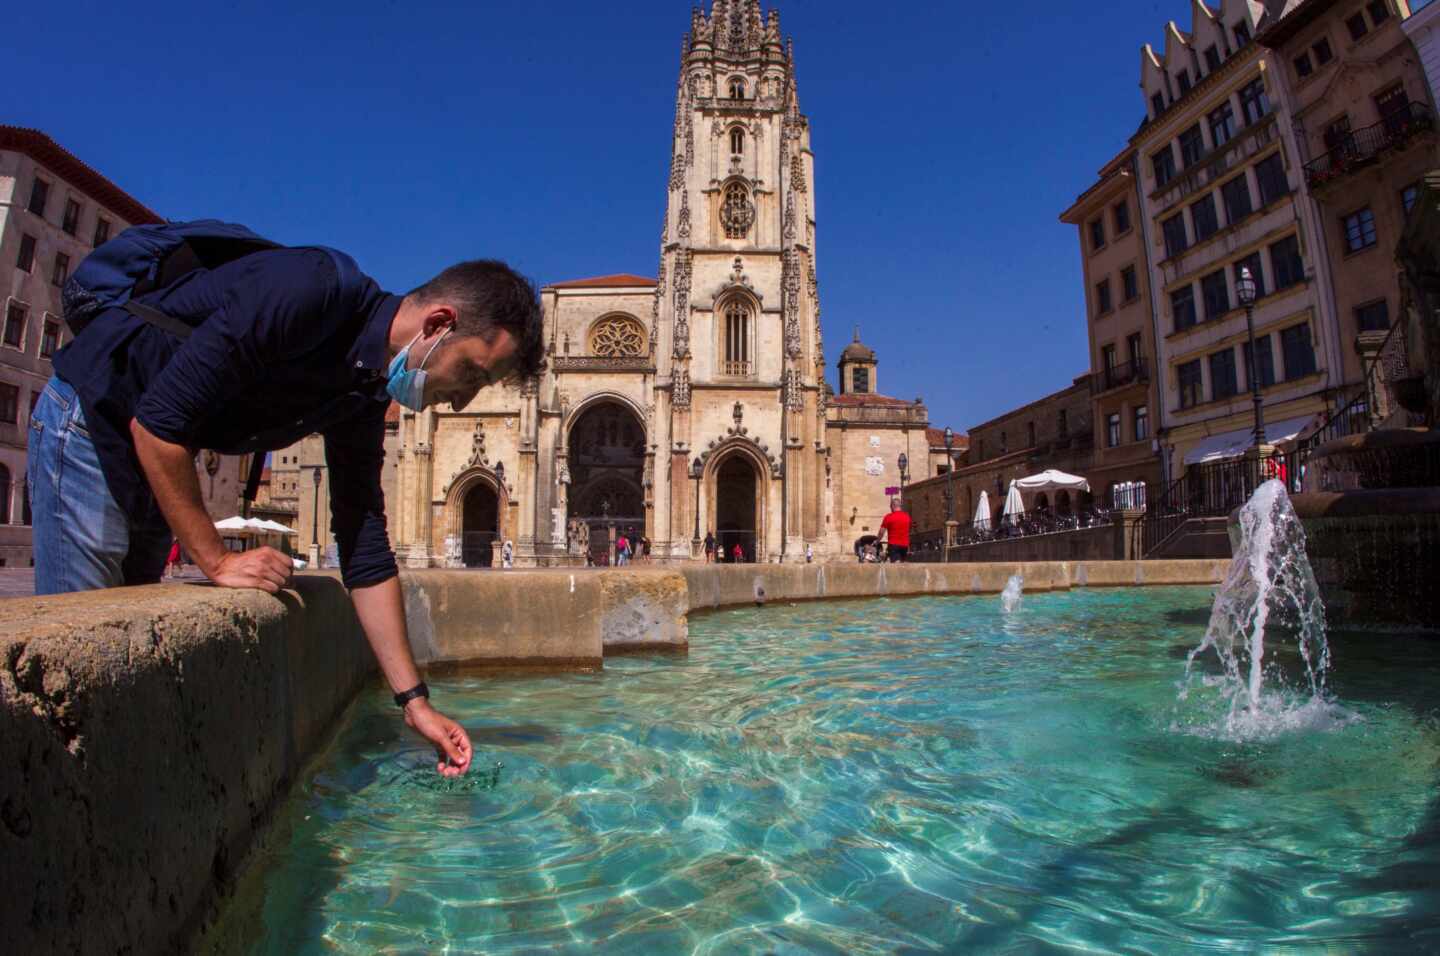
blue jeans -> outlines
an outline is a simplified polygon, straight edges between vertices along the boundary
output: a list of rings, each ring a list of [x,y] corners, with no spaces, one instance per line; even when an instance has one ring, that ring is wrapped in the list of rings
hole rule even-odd
[[[162,522],[133,522],[111,496],[75,390],[57,377],[50,378],[31,416],[28,443],[27,481],[31,496],[36,595],[43,595],[159,582],[172,539],[170,529]]]

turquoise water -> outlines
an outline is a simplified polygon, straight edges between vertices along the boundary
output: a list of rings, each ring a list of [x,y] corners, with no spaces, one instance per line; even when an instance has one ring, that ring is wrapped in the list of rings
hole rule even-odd
[[[290,801],[288,833],[267,864],[257,953],[747,953],[1320,951],[1387,952],[1440,949],[1440,702],[1435,698],[1440,649],[1412,640],[1334,638],[1333,690],[1348,719],[1251,744],[1215,739],[1204,694],[1176,702],[1187,652],[1200,642],[1212,597],[1209,588],[1027,595],[1016,614],[1002,615],[997,597],[854,602],[729,611],[692,620],[690,656],[611,658],[603,674],[432,681],[436,702],[472,729],[478,771],[459,783],[441,781],[378,687],[357,704],[332,751]],[[1298,668],[1297,656],[1275,648],[1278,666]]]

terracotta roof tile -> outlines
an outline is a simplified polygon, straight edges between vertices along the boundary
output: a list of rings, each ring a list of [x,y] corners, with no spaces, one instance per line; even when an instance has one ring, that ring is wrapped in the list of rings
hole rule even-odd
[[[632,287],[641,286],[653,287],[657,284],[655,279],[631,274],[615,274],[604,276],[559,282],[549,284],[546,288],[563,289]]]
[[[7,149],[25,153],[86,194],[132,224],[159,223],[162,218],[87,164],[55,142],[50,136],[38,130],[8,125],[0,125],[0,149]]]
[[[944,429],[930,428],[927,431],[927,441],[933,447],[944,448]],[[952,450],[964,450],[970,447],[969,435],[955,431],[952,436]]]
[[[397,423],[400,419],[400,407],[398,403],[392,401],[387,408],[384,420],[386,424]]]

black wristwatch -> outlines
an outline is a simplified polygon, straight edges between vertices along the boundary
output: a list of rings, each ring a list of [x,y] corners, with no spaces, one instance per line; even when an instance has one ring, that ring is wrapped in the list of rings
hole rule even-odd
[[[411,700],[422,697],[428,699],[430,695],[427,685],[423,681],[414,687],[404,692],[395,694],[393,698],[396,705],[403,709]]]

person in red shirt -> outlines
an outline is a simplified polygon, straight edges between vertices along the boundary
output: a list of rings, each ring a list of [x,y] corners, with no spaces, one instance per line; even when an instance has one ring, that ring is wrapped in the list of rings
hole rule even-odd
[[[894,562],[904,562],[908,554],[912,521],[910,515],[902,509],[900,498],[891,498],[891,511],[882,519],[879,538],[882,542],[888,540],[888,560]]]

